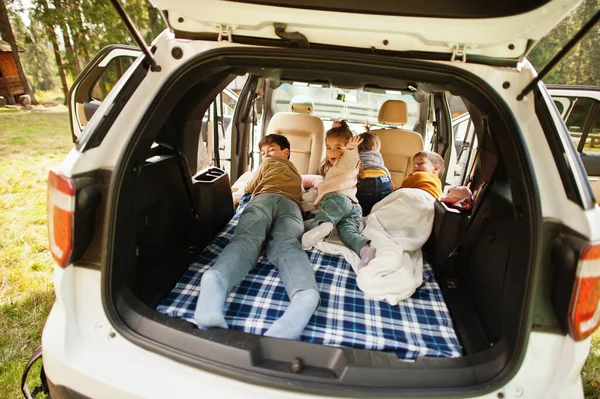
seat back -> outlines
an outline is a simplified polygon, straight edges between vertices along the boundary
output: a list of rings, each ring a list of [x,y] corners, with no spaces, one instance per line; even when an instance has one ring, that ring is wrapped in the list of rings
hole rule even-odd
[[[424,149],[424,142],[422,136],[414,131],[398,128],[390,128],[388,129],[380,129],[371,131],[379,136],[381,143],[381,152],[385,165],[389,170],[395,187],[400,187],[402,182],[412,170],[412,161],[415,154]],[[389,100],[384,103],[380,109],[378,117],[379,123],[389,125],[404,125],[408,120],[408,114],[407,105],[404,101],[396,100]]]
[[[300,174],[317,174],[322,158],[324,143],[324,125],[320,118],[308,114],[304,114],[293,112],[282,112],[274,114],[269,123],[266,134],[279,134],[284,136],[289,140],[291,153],[290,159],[297,169]]]

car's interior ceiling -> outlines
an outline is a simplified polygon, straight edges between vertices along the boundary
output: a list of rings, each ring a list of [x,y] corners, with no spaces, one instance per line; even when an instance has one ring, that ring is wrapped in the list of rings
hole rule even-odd
[[[414,92],[409,86],[418,88],[418,84],[415,82],[380,76],[368,75],[364,75],[353,73],[312,70],[293,70],[288,69],[280,70],[280,74],[272,74],[268,78],[271,82],[271,87],[274,88],[285,82],[304,82],[318,84],[328,83],[328,85],[343,89],[363,89],[366,87],[370,88],[374,91],[378,88],[381,90],[392,90]]]

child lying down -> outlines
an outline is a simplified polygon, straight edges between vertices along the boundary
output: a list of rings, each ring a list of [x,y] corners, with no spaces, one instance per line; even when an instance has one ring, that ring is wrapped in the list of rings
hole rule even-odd
[[[373,298],[386,301],[393,305],[411,296],[423,281],[423,257],[421,248],[429,238],[433,227],[435,199],[441,195],[441,183],[438,177],[443,171],[443,159],[437,154],[424,151],[416,154],[413,160],[413,172],[405,179],[400,188],[376,204],[369,215],[364,219],[365,225],[363,235],[371,241],[371,246],[376,249],[376,256],[365,267],[359,267],[361,261],[354,252],[345,247],[327,242],[319,242],[316,247],[324,252],[342,255],[352,266],[357,275],[357,286],[367,295]]]

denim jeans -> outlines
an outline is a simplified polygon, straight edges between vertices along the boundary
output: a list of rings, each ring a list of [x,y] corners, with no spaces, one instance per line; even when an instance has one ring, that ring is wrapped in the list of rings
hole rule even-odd
[[[362,218],[362,213],[360,205],[352,203],[346,195],[337,193],[327,193],[319,203],[317,213],[310,227],[311,229],[324,222],[330,222],[337,228],[340,238],[345,245],[349,247],[357,253],[360,253],[360,249],[369,241],[363,235],[359,233],[360,226],[360,222]]]
[[[392,192],[392,188],[391,179],[385,175],[380,177],[366,178],[360,181],[357,187],[357,192],[356,196],[362,208],[362,216],[367,216],[371,211],[374,205]]]
[[[299,206],[292,200],[282,195],[276,194],[260,194],[252,199],[243,211],[230,243],[223,250],[212,269],[222,274],[228,282],[227,294],[244,279],[248,272],[256,266],[263,244],[266,239],[266,252],[267,258],[277,269],[290,299],[299,291],[310,289],[318,290],[314,273],[307,255],[301,245],[300,238],[305,230]]]

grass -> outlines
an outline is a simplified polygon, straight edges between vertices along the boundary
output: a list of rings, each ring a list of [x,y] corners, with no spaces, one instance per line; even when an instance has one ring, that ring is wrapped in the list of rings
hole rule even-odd
[[[54,300],[52,273],[54,262],[48,248],[45,201],[47,173],[50,168],[59,164],[73,146],[71,142],[68,116],[63,107],[62,112],[55,112],[45,107],[43,113],[36,108],[27,112],[16,108],[0,108],[0,324],[0,397],[9,399],[21,397],[19,383],[26,362],[40,343],[44,322]],[[31,379],[30,386],[37,384],[39,380]],[[37,376],[37,369],[32,374]]]
[[[583,382],[584,394],[586,399],[600,399],[600,329],[593,333],[591,349],[581,374]]]
[[[15,108],[0,108],[0,226],[0,392],[3,399],[20,398],[20,378],[25,365],[30,356],[39,345],[44,322],[54,300],[52,277],[54,262],[48,250],[45,201],[47,171],[61,162],[72,147],[68,115],[62,107],[62,112],[55,112],[56,108],[25,111]],[[600,330],[594,334],[590,354],[581,374],[586,399],[600,399]],[[31,379],[30,386],[38,384],[37,377]],[[29,375],[37,376],[38,368]]]
[[[38,90],[35,94],[36,99],[39,103],[44,104],[52,103],[53,104],[64,104],[64,93],[60,89],[56,89],[51,91],[44,91]]]

